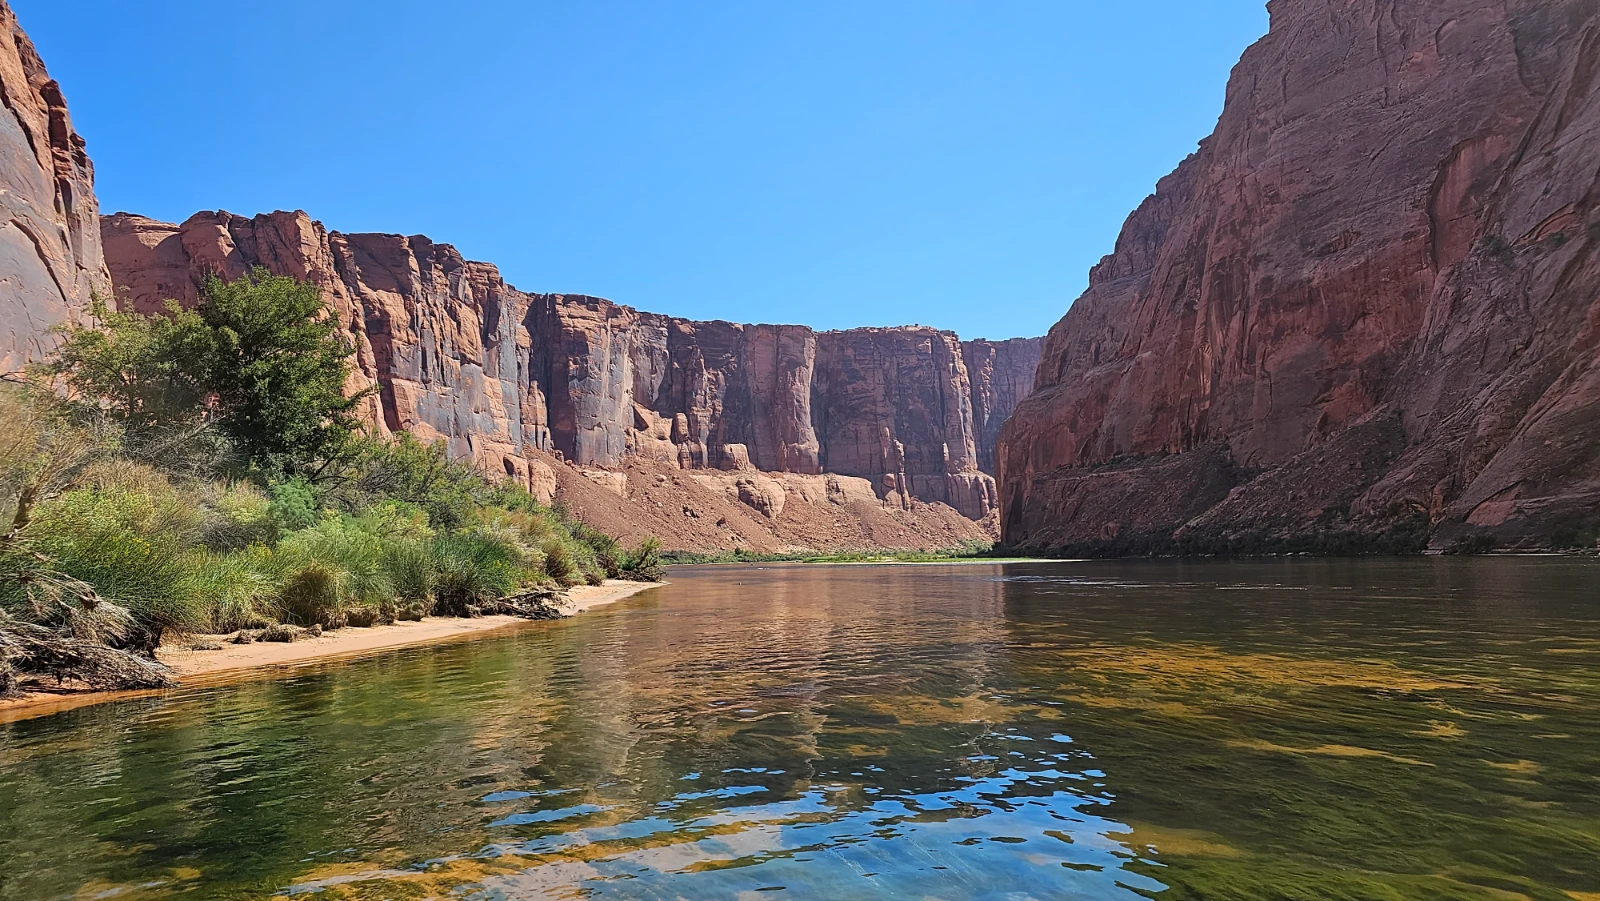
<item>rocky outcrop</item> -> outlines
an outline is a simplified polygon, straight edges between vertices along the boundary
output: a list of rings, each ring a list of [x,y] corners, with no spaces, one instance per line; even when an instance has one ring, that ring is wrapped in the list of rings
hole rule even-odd
[[[207,272],[234,280],[256,266],[318,284],[357,352],[356,388],[378,386],[368,417],[380,432],[407,431],[518,480],[550,482],[533,464],[538,454],[554,454],[610,486],[597,472],[640,458],[682,469],[858,477],[872,484],[882,502],[906,511],[917,501],[945,503],[976,521],[995,508],[995,484],[980,462],[992,456],[991,425],[1009,411],[1035,363],[1036,345],[1029,342],[960,342],[953,334],[920,327],[822,332],[799,326],[696,322],[640,311],[595,297],[523,293],[504,283],[494,266],[466,261],[452,248],[420,237],[329,232],[302,212],[250,216],[206,212],[174,226],[123,212],[104,218],[102,231],[119,305],[148,313],[162,309],[167,299],[192,306]],[[782,493],[748,476],[749,486],[735,491],[771,518],[782,514]],[[981,363],[979,384],[969,376],[968,359]]]
[[[999,441],[1003,541],[1016,547],[1063,552],[1446,549],[1457,546],[1543,547],[1593,539],[1600,522],[1600,6],[1591,0],[1515,0],[1495,5],[1456,0],[1273,0],[1271,30],[1235,68],[1218,128],[1129,219],[1113,252],[1092,271],[1090,288],[1046,338],[1033,394],[1018,407]]]
[[[6,1],[0,0],[0,28],[10,39],[0,42],[0,195],[0,372],[11,372],[41,358],[56,344],[50,330],[59,324],[79,320],[88,312],[93,293],[109,294],[109,280],[101,252],[93,168],[86,153],[84,140],[75,132],[59,85],[50,76]]]

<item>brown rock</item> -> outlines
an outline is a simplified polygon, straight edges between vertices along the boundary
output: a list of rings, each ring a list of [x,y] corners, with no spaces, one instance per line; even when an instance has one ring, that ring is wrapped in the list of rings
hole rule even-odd
[[[992,539],[982,525],[962,516],[949,506],[912,500],[905,508],[884,502],[866,479],[830,474],[728,472],[714,469],[681,470],[674,464],[631,456],[617,470],[627,476],[624,500],[590,480],[575,466],[551,461],[560,484],[558,500],[595,527],[615,536],[628,548],[650,536],[659,539],[667,549],[706,552],[741,548],[759,553],[843,551],[869,549],[946,549]]]
[[[814,391],[823,404],[816,412],[822,439],[822,466],[825,471],[867,478],[879,486],[882,496],[898,495],[901,503],[910,498],[947,503],[973,519],[982,519],[992,507],[993,481],[978,470],[971,386],[959,341],[954,334],[918,327],[863,329],[818,334],[818,383]]]
[[[527,460],[528,473],[527,485],[531,494],[540,504],[548,506],[554,501],[558,487],[557,477],[551,465],[540,459]]]
[[[606,470],[579,469],[583,476],[596,485],[620,497],[627,497],[627,473]]]
[[[93,293],[109,295],[110,285],[98,235],[99,208],[94,191],[94,171],[81,137],[74,131],[59,84],[51,78],[6,1],[0,0],[0,27],[10,38],[0,43],[0,147],[0,372],[12,372],[45,356],[56,345],[49,329],[63,323],[80,321],[87,313]]]
[[[782,514],[785,504],[785,491],[781,484],[772,479],[759,476],[750,476],[738,480],[735,485],[738,500],[761,513],[769,519],[776,519]]]
[[[1057,552],[1096,547],[1109,527],[1145,533],[1145,550],[1386,550],[1431,539],[1436,548],[1480,531],[1508,546],[1541,547],[1600,522],[1600,370],[1600,255],[1600,10],[1592,0],[1520,0],[1491,6],[1463,0],[1406,0],[1391,4],[1274,0],[1271,32],[1244,55],[1229,84],[1226,106],[1215,133],[1129,218],[1114,252],[1093,270],[1090,288],[1045,340],[1034,393],[1020,405],[1001,435],[999,457],[1005,542]],[[1147,477],[1120,476],[1119,513],[1081,506],[1070,488],[1109,464]]]
[[[1017,406],[1032,391],[1043,342],[1042,338],[1016,338],[1003,341],[979,339],[962,342],[962,353],[972,386],[974,427],[979,470],[991,475],[995,474],[995,453],[1001,428]]]
[[[122,213],[104,218],[103,232],[121,305],[143,311],[159,310],[167,297],[191,305],[207,272],[235,279],[257,265],[318,284],[356,348],[359,372],[351,387],[380,387],[368,417],[380,432],[408,431],[425,441],[445,440],[452,454],[539,491],[549,487],[530,460],[549,452],[588,470],[615,470],[629,460],[642,458],[689,469],[859,476],[876,485],[880,496],[905,510],[912,500],[947,503],[977,521],[996,507],[993,478],[980,470],[973,387],[965,361],[970,351],[985,365],[981,404],[986,428],[1009,408],[1032,360],[1030,341],[962,344],[951,334],[919,327],[819,333],[802,326],[753,325],[673,319],[586,296],[525,294],[504,283],[493,266],[465,261],[451,248],[424,238],[330,233],[303,213],[276,213],[247,218],[222,212],[197,214],[179,227]]]

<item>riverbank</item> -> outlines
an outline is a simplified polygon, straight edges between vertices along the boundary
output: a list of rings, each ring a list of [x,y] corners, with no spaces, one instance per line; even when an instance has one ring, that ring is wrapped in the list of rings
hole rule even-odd
[[[230,681],[249,673],[260,673],[356,658],[403,648],[481,638],[535,621],[513,616],[489,616],[474,618],[430,617],[419,622],[404,622],[368,628],[346,628],[290,643],[265,642],[237,645],[215,641],[221,649],[197,650],[195,638],[159,649],[157,659],[170,668],[184,688]],[[112,700],[161,694],[163,690],[106,692],[105,691],[35,691],[14,699],[0,700],[0,722],[16,721]],[[558,608],[569,616],[616,602],[664,584],[608,580],[603,585],[573,587]]]
[[[991,554],[993,546],[989,544],[969,544],[937,550],[861,549],[830,552],[807,550],[768,553],[739,550],[716,553],[678,551],[662,552],[661,559],[665,565],[705,565],[783,563],[806,563],[832,565],[853,564],[989,562],[1028,562],[1028,558],[995,556]]]

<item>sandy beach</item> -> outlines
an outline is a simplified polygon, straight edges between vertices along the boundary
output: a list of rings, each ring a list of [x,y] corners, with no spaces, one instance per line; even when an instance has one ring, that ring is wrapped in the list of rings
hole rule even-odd
[[[159,649],[158,659],[172,669],[182,688],[224,682],[304,666],[373,655],[400,648],[479,638],[538,622],[514,616],[494,616],[469,619],[439,617],[368,628],[348,628],[291,643],[259,642],[244,645],[224,644],[222,650],[191,650],[194,639]],[[36,692],[0,702],[0,722],[24,719],[116,699],[161,694],[164,690],[115,692]],[[608,580],[604,585],[572,587],[560,609],[570,616],[624,599],[664,584]]]

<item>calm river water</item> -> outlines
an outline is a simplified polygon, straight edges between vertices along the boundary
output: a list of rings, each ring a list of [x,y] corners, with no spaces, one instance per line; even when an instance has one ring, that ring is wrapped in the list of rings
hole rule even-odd
[[[92,707],[0,727],[0,898],[538,899],[1140,899],[1600,899],[1600,560],[1500,558],[1472,560],[1086,563],[942,566],[766,566],[677,569],[671,585],[567,622],[529,625],[509,637],[410,651],[263,680]]]

